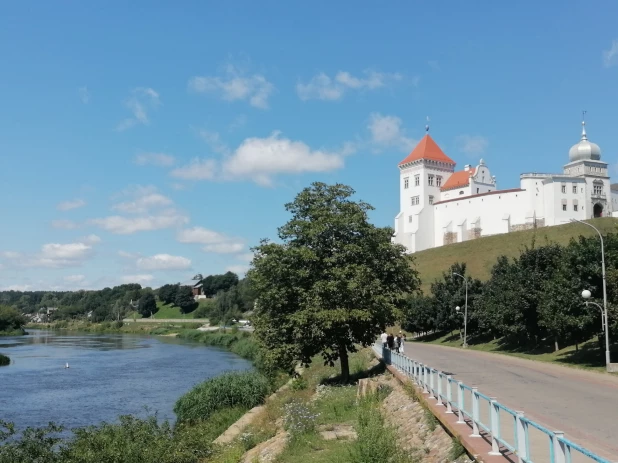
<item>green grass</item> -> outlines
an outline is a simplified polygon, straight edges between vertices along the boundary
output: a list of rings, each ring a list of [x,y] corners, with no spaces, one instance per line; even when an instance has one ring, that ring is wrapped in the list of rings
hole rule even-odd
[[[8,356],[1,354],[0,355],[0,366],[5,366],[10,364],[10,359]]]
[[[548,347],[541,349],[517,348],[507,345],[500,339],[487,342],[481,342],[474,339],[468,339],[468,349],[513,356],[530,360],[553,363],[571,367],[605,372],[604,350],[600,349],[597,337],[576,346],[574,345],[555,351]],[[458,332],[452,333],[426,336],[415,341],[452,347],[463,348]],[[618,351],[614,349],[612,354],[617,355]]]
[[[535,230],[513,232],[506,235],[496,235],[444,246],[415,253],[416,265],[422,280],[422,288],[424,292],[428,292],[433,281],[440,278],[442,273],[448,269],[454,262],[465,262],[467,266],[467,273],[473,277],[484,281],[488,279],[492,268],[499,256],[517,257],[523,248],[531,245],[534,239],[537,245],[543,245],[549,243],[567,244],[571,238],[579,236],[590,236],[596,233],[591,228],[581,224],[567,224],[556,226],[539,228]],[[600,218],[589,221],[603,233],[618,232],[618,219],[612,218]]]
[[[350,442],[345,440],[336,440],[326,441],[318,434],[308,434],[301,439],[297,439],[290,442],[286,447],[283,453],[274,461],[280,463],[296,463],[300,461],[310,463],[350,463]]]
[[[182,313],[179,307],[172,305],[167,305],[158,300],[157,305],[158,311],[154,315],[155,319],[193,319],[193,312],[185,313],[187,314]]]

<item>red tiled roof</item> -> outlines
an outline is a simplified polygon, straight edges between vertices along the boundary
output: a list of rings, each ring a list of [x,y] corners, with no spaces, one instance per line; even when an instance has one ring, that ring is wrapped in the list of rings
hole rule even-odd
[[[469,185],[469,177],[475,173],[475,168],[470,168],[469,170],[465,170],[454,172],[448,179],[441,188],[441,191],[444,191],[461,187]]]
[[[409,155],[402,161],[398,164],[401,165],[406,164],[421,159],[425,159],[443,162],[451,164],[456,164],[452,159],[447,156],[430,136],[426,134]]]

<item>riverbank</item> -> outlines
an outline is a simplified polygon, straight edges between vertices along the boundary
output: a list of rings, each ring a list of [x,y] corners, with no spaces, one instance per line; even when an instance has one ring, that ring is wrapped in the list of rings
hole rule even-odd
[[[0,366],[5,366],[10,364],[10,359],[8,356],[1,354],[0,355]]]
[[[21,329],[9,331],[0,331],[0,337],[19,336],[26,335],[27,333],[23,328]]]
[[[80,321],[60,321],[56,322],[43,324],[27,324],[26,328],[50,330],[60,330],[85,332],[108,333],[143,334],[159,335],[177,333],[183,330],[194,330],[202,326],[202,323],[190,322],[181,322],[169,323],[165,322],[156,324],[147,324],[135,322],[114,321],[112,322],[108,321],[100,323],[95,323]]]

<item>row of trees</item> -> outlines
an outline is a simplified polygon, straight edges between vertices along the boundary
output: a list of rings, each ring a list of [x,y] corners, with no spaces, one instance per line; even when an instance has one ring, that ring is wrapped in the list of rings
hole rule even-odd
[[[430,295],[412,295],[405,309],[402,324],[409,331],[422,333],[431,331],[448,332],[463,326],[463,317],[454,310],[456,306],[465,307],[465,285],[462,279],[452,275],[456,273],[464,276],[468,283],[468,337],[483,340],[501,338],[508,345],[526,347],[552,346],[557,350],[567,345],[576,345],[593,337],[601,332],[601,313],[597,306],[584,304],[581,294],[584,289],[590,290],[598,303],[602,303],[602,279],[600,243],[598,237],[578,237],[565,246],[556,244],[532,245],[522,250],[517,258],[500,257],[492,269],[490,279],[483,283],[469,275],[465,264],[457,263],[432,284]],[[618,301],[618,234],[609,234],[604,238],[607,268],[607,283],[610,333],[614,338],[618,333],[618,315],[616,308]]]

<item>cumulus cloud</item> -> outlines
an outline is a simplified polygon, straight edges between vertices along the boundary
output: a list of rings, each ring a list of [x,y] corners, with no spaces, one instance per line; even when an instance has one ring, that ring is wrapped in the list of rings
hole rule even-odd
[[[90,100],[90,94],[87,87],[83,86],[78,89],[78,93],[79,97],[83,104],[88,104]]]
[[[189,90],[196,93],[217,95],[224,100],[231,101],[248,101],[251,106],[261,109],[268,109],[268,100],[275,88],[264,76],[260,74],[246,75],[233,65],[227,65],[224,70],[223,74],[218,76],[196,76],[191,78],[188,83]]]
[[[138,196],[133,200],[119,203],[112,206],[112,209],[120,212],[134,214],[141,214],[146,213],[155,208],[171,206],[174,202],[169,198],[159,193],[151,192],[153,193],[146,193]]]
[[[0,256],[11,266],[29,268],[60,268],[80,266],[94,254],[93,246],[100,242],[100,238],[95,235],[91,235],[78,241],[70,243],[49,243],[42,245],[39,252],[31,254],[12,251],[7,251],[0,253]]]
[[[612,41],[611,47],[607,50],[603,51],[602,56],[603,54],[603,63],[605,67],[610,67],[618,64],[618,38]]]
[[[379,113],[374,113],[370,115],[370,119],[367,127],[371,136],[371,142],[377,150],[393,147],[404,152],[408,152],[416,145],[417,141],[406,136],[405,131],[402,127],[402,121],[399,117],[388,115],[383,115]]]
[[[174,165],[175,161],[175,157],[164,153],[141,153],[136,155],[135,160],[135,164],[143,166],[144,165],[152,165],[164,167],[168,167]]]
[[[469,135],[461,135],[456,138],[456,143],[460,150],[466,154],[471,156],[475,156],[483,154],[486,150],[488,146],[489,142],[485,137],[477,135],[473,136]]]
[[[189,218],[174,211],[170,211],[170,213],[137,217],[110,216],[102,218],[90,219],[89,223],[115,234],[132,234],[143,231],[149,231],[177,227],[185,224],[189,222]]]
[[[124,275],[121,279],[123,283],[137,283],[143,285],[147,285],[154,280],[154,276],[149,274],[138,274],[134,275]]]
[[[230,180],[249,179],[263,186],[272,186],[274,176],[282,174],[296,174],[322,172],[329,172],[343,167],[345,156],[354,153],[355,147],[351,144],[347,144],[338,150],[313,149],[301,141],[295,141],[282,137],[280,132],[273,132],[269,137],[263,138],[254,137],[245,139],[239,147],[221,161],[210,159],[195,159],[185,166],[175,169],[170,173],[173,177],[191,180],[211,180],[215,179]]]
[[[79,199],[74,199],[76,200],[71,200],[62,202],[57,205],[57,209],[62,211],[66,211],[79,208],[85,206],[86,204],[85,200]]]
[[[297,93],[300,99],[304,101],[312,99],[328,100],[332,101],[341,99],[348,90],[372,90],[383,87],[392,82],[401,80],[402,76],[399,74],[382,73],[370,70],[363,71],[363,77],[355,77],[351,73],[344,71],[339,71],[333,78],[324,73],[320,73],[315,76],[307,83],[299,82],[296,87]]]
[[[161,104],[159,94],[151,88],[138,87],[132,90],[130,97],[125,102],[126,108],[131,112],[132,116],[123,120],[116,128],[119,131],[124,131],[138,124],[147,125],[150,123],[148,112],[152,109],[154,109]]]
[[[168,254],[157,254],[153,256],[139,258],[136,263],[137,267],[142,270],[185,270],[191,268],[191,260],[181,256],[175,256]]]
[[[53,228],[69,230],[71,229],[75,229],[79,227],[79,224],[73,221],[69,220],[54,220],[50,223]]]
[[[77,274],[79,275],[72,275],[66,276],[63,278],[65,282],[69,283],[78,284],[83,283],[86,279],[85,275],[81,275]]]
[[[239,238],[230,237],[222,233],[211,230],[201,227],[195,227],[179,231],[177,235],[177,240],[182,243],[195,244],[199,244],[204,245],[202,249],[207,252],[226,254],[241,252],[244,248],[244,241]]]

